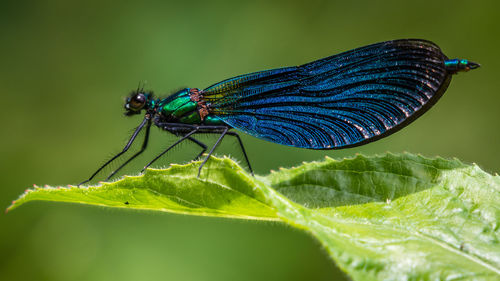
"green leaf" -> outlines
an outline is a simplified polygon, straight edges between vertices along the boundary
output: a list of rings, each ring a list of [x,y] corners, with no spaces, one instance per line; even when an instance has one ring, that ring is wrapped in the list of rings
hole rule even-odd
[[[211,158],[200,179],[196,177],[199,162],[174,166],[164,170],[149,169],[144,175],[132,177],[94,187],[38,188],[27,191],[8,208],[10,210],[28,201],[39,200],[69,202],[135,209],[140,209],[209,216],[282,221],[309,232],[319,240],[339,267],[355,280],[500,280],[500,244],[498,239],[500,224],[500,178],[486,173],[475,165],[466,165],[457,160],[431,159],[409,154],[398,155],[388,154],[374,157],[358,156],[340,161],[327,158],[321,162],[306,163],[293,169],[282,169],[267,176],[254,178],[228,158]]]

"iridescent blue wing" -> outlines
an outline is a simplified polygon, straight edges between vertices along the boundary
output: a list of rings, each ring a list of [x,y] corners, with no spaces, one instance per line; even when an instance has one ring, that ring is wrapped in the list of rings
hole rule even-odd
[[[446,89],[451,79],[451,74],[447,72],[444,63],[447,58],[436,45],[431,42],[422,40],[396,40],[371,45],[322,59],[296,67],[289,67],[264,71],[238,76],[221,82],[209,87],[202,92],[210,107],[211,113],[230,126],[256,137],[280,144],[313,149],[330,149],[357,146],[392,134],[420,116],[436,102]]]

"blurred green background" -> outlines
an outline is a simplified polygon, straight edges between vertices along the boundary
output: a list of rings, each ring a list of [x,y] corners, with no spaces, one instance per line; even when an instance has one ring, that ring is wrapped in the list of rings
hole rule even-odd
[[[336,158],[351,156],[357,153],[369,154],[407,151],[432,156],[457,157],[467,162],[475,162],[490,172],[500,171],[500,153],[497,148],[500,133],[498,123],[500,119],[498,77],[500,67],[498,14],[500,2],[496,0],[484,1],[399,1],[108,1],[19,1],[1,0],[0,5],[0,79],[2,134],[0,140],[2,179],[0,207],[5,208],[31,184],[67,185],[82,181],[107,159],[120,150],[141,117],[123,117],[123,98],[143,80],[148,80],[147,87],[164,96],[186,86],[203,88],[228,77],[259,70],[299,64],[372,43],[399,38],[423,38],[437,42],[448,56],[466,58],[482,63],[480,70],[455,76],[445,95],[433,109],[405,129],[390,137],[362,147],[336,151],[313,151],[290,148],[243,136],[254,169],[261,174],[282,166],[286,167],[328,156]],[[330,261],[319,244],[308,235],[277,223],[264,223],[118,210],[75,205],[37,202],[0,216],[0,280],[334,280],[345,278]],[[155,128],[152,144],[145,156],[135,162],[127,172],[135,173],[149,158],[176,139]],[[186,144],[168,155],[160,165],[187,161],[198,152],[198,147]],[[217,153],[242,159],[235,143],[228,139]],[[213,143],[215,138],[205,138],[206,142]]]

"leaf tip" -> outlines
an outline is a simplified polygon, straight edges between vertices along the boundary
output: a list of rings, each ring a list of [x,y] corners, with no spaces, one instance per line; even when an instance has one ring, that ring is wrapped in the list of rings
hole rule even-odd
[[[12,202],[11,200],[11,205],[10,205],[5,209],[4,213],[6,214],[13,209],[14,209],[17,203],[17,200],[13,200]]]

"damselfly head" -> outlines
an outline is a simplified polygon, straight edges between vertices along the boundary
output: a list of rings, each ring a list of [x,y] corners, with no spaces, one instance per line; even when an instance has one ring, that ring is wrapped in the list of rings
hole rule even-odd
[[[143,108],[147,110],[149,107],[150,102],[151,98],[151,94],[150,93],[146,93],[142,90],[138,90],[131,93],[131,94],[126,100],[124,107],[126,110],[125,115],[128,116],[132,116],[136,114],[140,114]]]

